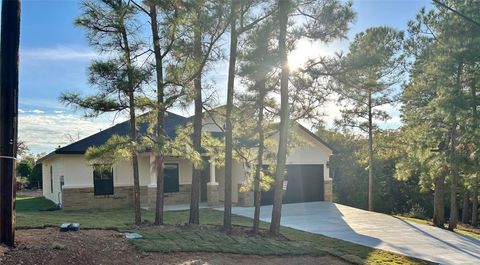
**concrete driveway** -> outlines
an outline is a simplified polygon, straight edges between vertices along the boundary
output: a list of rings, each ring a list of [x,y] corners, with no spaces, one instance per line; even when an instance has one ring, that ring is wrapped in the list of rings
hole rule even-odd
[[[311,202],[307,203],[285,204],[282,208],[282,214],[281,225],[344,240],[375,248],[386,250],[443,264],[480,264],[480,240],[470,238],[437,228],[405,221],[388,215],[370,212],[338,204],[326,202]],[[234,207],[232,211],[235,214],[249,217],[253,217],[254,207]],[[261,221],[270,222],[272,206],[261,206]]]

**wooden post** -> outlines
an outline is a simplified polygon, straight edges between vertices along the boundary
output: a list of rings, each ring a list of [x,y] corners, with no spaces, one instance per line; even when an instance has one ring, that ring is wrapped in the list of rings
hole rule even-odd
[[[15,170],[15,161],[17,145],[18,88],[18,65],[19,43],[20,21],[20,0],[2,0],[0,58],[0,242],[13,247],[15,242],[15,181],[16,177]]]

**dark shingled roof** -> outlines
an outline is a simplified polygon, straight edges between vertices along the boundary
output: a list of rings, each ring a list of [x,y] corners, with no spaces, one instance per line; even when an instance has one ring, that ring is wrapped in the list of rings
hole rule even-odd
[[[94,146],[99,146],[105,143],[110,139],[112,135],[128,135],[129,131],[129,119],[127,121],[117,124],[109,128],[94,134],[64,147],[59,148],[42,158],[38,161],[40,162],[56,154],[84,154],[89,147]],[[165,130],[167,135],[171,138],[176,138],[176,128],[187,123],[188,119],[185,117],[169,112],[167,114],[165,121]],[[146,134],[149,124],[145,122],[139,125],[139,134]]]
[[[84,154],[89,147],[94,146],[100,146],[107,142],[111,137],[113,135],[128,135],[129,131],[129,120],[118,124],[66,146],[59,148],[38,160],[37,163],[40,163],[46,159],[56,154]],[[184,125],[192,121],[193,117],[184,117],[167,111],[167,115],[165,121],[165,133],[173,140],[176,136],[176,131],[177,127]],[[297,122],[296,123],[301,129],[335,153],[335,151],[329,144]],[[146,121],[139,126],[139,133],[144,135],[147,134],[147,130],[149,125]],[[240,144],[247,146],[253,146],[255,143],[250,140],[244,139],[240,139]],[[212,136],[216,138],[224,138],[224,132],[211,132]]]

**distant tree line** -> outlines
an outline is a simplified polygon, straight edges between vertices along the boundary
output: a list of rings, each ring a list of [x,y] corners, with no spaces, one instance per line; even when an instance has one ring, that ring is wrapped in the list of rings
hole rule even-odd
[[[18,141],[17,152],[19,159],[16,166],[17,185],[16,189],[19,190],[24,188],[31,189],[38,189],[42,188],[42,165],[36,161],[45,154],[40,154],[34,155],[30,153],[29,149],[25,143],[22,140]]]
[[[339,95],[340,100],[348,103],[337,123],[338,132],[319,131],[318,133],[339,150],[332,158],[332,169],[335,193],[338,202],[358,207],[389,213],[409,214],[432,219],[435,226],[442,227],[448,221],[448,229],[454,230],[459,222],[478,226],[479,166],[480,142],[478,124],[480,61],[480,26],[474,21],[480,21],[480,3],[476,1],[447,1],[447,5],[436,3],[432,10],[421,9],[416,18],[408,23],[408,31],[405,37],[385,28],[373,28],[357,35],[346,55],[338,60],[345,63],[336,65],[340,70],[335,80],[335,89]],[[394,130],[380,129],[371,118],[378,123],[389,118],[385,110],[378,106],[392,103],[400,105],[402,126]]]

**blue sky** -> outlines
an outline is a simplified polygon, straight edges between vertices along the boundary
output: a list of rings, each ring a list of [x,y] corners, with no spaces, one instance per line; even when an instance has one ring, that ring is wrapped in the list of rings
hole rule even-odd
[[[82,118],[82,112],[76,112],[58,102],[58,97],[62,91],[73,90],[88,94],[94,90],[87,84],[87,68],[90,62],[96,55],[95,51],[88,46],[85,37],[85,32],[73,25],[74,20],[80,13],[79,6],[81,1],[71,0],[22,0],[20,67],[20,98],[19,137],[25,141],[33,153],[49,152],[58,146],[62,146],[68,143],[68,134],[75,138],[84,137],[112,125],[111,116],[100,117],[94,120]],[[393,26],[398,29],[405,29],[407,21],[414,18],[420,8],[431,4],[426,0],[356,0],[353,7],[357,13],[357,19],[349,34],[349,38],[369,27],[383,25]],[[223,97],[226,86],[226,78],[225,67],[219,67],[217,71],[210,76],[216,81],[218,93],[221,97],[220,102],[224,101]],[[348,45],[348,41],[342,41],[326,46],[318,47],[320,54],[345,49]],[[393,108],[388,109],[394,117],[390,122],[393,127],[399,124],[398,112]],[[338,110],[333,103],[326,107],[326,113],[331,116],[338,115]]]

